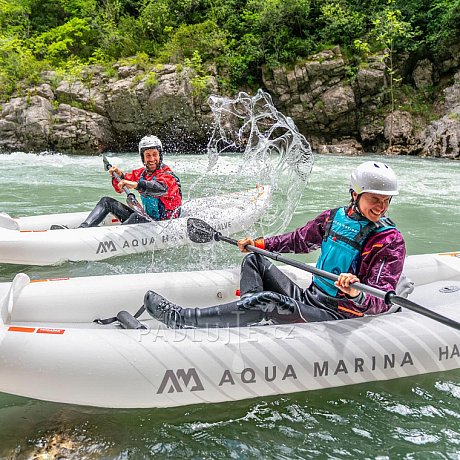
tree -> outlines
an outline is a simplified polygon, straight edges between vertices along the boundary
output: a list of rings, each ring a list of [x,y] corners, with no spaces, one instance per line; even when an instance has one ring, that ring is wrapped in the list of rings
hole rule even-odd
[[[389,79],[389,86],[391,113],[395,111],[395,101],[394,82],[400,80],[395,77],[396,71],[394,64],[394,58],[395,46],[398,40],[403,39],[410,39],[414,36],[411,24],[404,19],[400,10],[394,7],[394,0],[388,0],[387,6],[373,19],[373,29],[370,34],[378,44],[383,47],[385,51],[384,56],[384,60]],[[392,144],[392,134],[393,130],[391,117],[390,134],[390,148]]]

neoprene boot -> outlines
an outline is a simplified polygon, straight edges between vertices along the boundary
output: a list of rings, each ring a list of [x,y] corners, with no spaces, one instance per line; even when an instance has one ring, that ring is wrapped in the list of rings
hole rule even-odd
[[[241,306],[241,301],[236,301],[211,307],[201,308],[183,308],[169,301],[159,294],[153,291],[148,291],[144,298],[144,305],[151,316],[172,328],[195,328],[218,327],[231,327],[246,326],[259,323],[264,317],[264,313],[259,308],[251,309],[247,309]]]
[[[149,314],[155,319],[166,324],[168,327],[175,328],[183,328],[183,323],[181,313],[183,309],[179,306],[169,301],[159,294],[150,290],[144,295],[144,306]]]

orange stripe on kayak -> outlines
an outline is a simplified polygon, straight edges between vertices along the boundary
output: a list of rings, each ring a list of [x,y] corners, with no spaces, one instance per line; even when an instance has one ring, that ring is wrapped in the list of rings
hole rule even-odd
[[[56,281],[68,280],[71,278],[67,277],[61,277],[63,278],[59,278],[43,279],[32,280],[29,282],[34,283],[39,282]]]
[[[437,255],[444,256],[451,256],[456,257],[460,256],[460,252],[456,251],[458,252],[441,253],[440,253]]]
[[[22,233],[35,232],[45,232],[48,230],[18,230]]]
[[[40,328],[35,332],[45,334],[64,334],[65,330],[66,329],[48,328]]]
[[[8,329],[8,331],[15,332],[26,332],[31,333],[35,331],[35,328],[29,327],[10,326]]]

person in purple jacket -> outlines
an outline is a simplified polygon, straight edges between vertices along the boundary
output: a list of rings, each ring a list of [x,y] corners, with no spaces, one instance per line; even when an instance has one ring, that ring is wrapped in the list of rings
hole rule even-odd
[[[238,241],[239,250],[247,253],[246,246],[251,245],[264,249],[281,253],[308,253],[317,249],[322,249],[316,267],[338,275],[338,281],[334,282],[315,275],[309,288],[302,289],[269,260],[260,254],[250,253],[243,260],[241,269],[240,290],[240,300],[207,308],[184,308],[170,302],[154,291],[147,291],[144,300],[144,305],[151,315],[173,328],[202,327],[232,327],[266,323],[271,324],[302,322],[313,322],[353,318],[387,312],[391,307],[383,300],[361,292],[352,286],[357,281],[385,291],[394,291],[402,272],[406,252],[404,238],[386,214],[393,196],[398,195],[398,182],[394,171],[385,163],[374,161],[367,161],[358,166],[352,173],[350,179],[351,202],[346,206],[324,211],[311,221],[291,232],[266,238],[245,238]]]

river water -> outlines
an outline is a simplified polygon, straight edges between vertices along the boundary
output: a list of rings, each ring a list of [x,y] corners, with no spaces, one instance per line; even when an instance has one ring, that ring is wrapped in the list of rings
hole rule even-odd
[[[415,459],[460,459],[460,372],[453,371],[385,382],[230,403],[157,410],[112,410],[65,405],[0,394],[0,458],[69,458],[78,459],[121,458],[246,458]],[[114,196],[107,174],[103,172],[100,157],[14,153],[0,155],[0,211],[14,216],[90,210],[102,195]],[[405,236],[409,255],[459,250],[460,222],[460,162],[405,157],[384,157],[385,161],[395,169],[401,181],[401,195],[393,199],[389,214]],[[17,272],[25,272],[32,278],[151,272],[238,266],[242,257],[233,246],[220,243],[211,247],[174,249],[98,262],[83,262],[44,267],[11,265],[0,266],[0,281],[10,281]],[[290,218],[282,222],[285,230],[292,230],[325,209],[345,204],[348,200],[348,177],[351,169],[362,161],[378,157],[316,156],[309,184],[295,210],[284,202],[273,203],[286,209]],[[185,195],[191,190],[197,195],[201,191],[193,186],[206,168],[207,157],[198,155],[167,156],[166,161],[181,178]],[[230,155],[223,159],[221,167],[200,186],[217,191],[234,179],[236,158]],[[133,154],[112,155],[112,162],[127,170],[138,166],[138,156]],[[279,222],[274,226],[263,225],[249,230],[254,236],[280,228]],[[315,260],[315,254],[296,258],[309,262]]]

